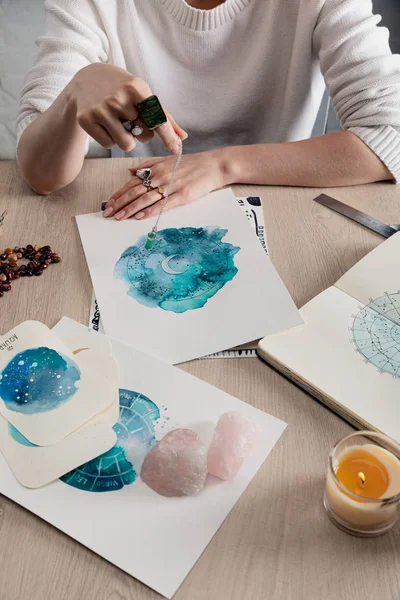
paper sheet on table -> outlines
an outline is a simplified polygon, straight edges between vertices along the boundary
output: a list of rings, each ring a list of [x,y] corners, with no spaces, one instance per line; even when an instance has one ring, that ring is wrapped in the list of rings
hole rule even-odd
[[[266,255],[268,256],[268,250],[265,223],[262,205],[260,197],[246,196],[248,197],[237,197],[238,204],[249,225],[258,239]],[[221,351],[204,357],[209,359],[230,358],[255,358],[257,355],[256,350],[257,342],[249,342],[249,343],[230,349]],[[104,328],[101,319],[100,310],[96,299],[93,292],[91,303],[89,322],[89,327],[98,332],[104,333]]]
[[[252,341],[266,334],[288,329],[301,323],[298,311],[271,263],[245,221],[231,191],[224,190],[214,193],[191,205],[180,207],[163,215],[163,229],[193,228],[197,231],[208,227],[215,231],[226,230],[220,243],[202,250],[208,256],[218,256],[221,248],[239,248],[234,257],[234,267],[228,269],[223,265],[216,266],[220,279],[237,269],[236,273],[220,287],[220,281],[203,307],[176,313],[173,309],[149,308],[131,296],[137,294],[137,283],[131,280],[133,270],[146,274],[145,286],[152,293],[159,284],[154,279],[154,272],[158,278],[162,263],[157,258],[157,251],[151,252],[144,267],[136,264],[136,258],[130,259],[131,251],[124,255],[128,260],[127,275],[132,287],[114,278],[114,269],[122,254],[147,232],[150,223],[132,220],[123,222],[105,219],[99,214],[79,216],[77,220],[103,322],[105,332],[170,363],[178,363]],[[197,263],[190,264],[191,248],[190,243],[174,263],[174,256],[167,257],[177,270],[181,270],[183,262],[187,261],[190,269],[196,268]],[[176,283],[184,270],[168,276]],[[198,298],[194,290],[186,300],[194,297],[197,302]]]
[[[267,256],[268,256],[268,251],[265,224],[263,210],[260,197],[238,197],[237,202],[253,231],[259,240]],[[205,357],[209,359],[230,358],[255,358],[257,355],[256,351],[257,342],[250,342],[230,349],[211,354]],[[89,326],[98,331],[104,333],[104,330],[97,301],[93,293],[91,305]]]
[[[119,364],[123,402],[130,398],[139,404],[121,410],[121,433],[127,432],[127,447],[130,447],[138,422],[131,409],[138,405],[147,425],[154,428],[154,435],[159,440],[170,428],[187,427],[195,430],[207,446],[210,442],[217,419],[226,410],[236,410],[259,424],[262,430],[261,441],[236,478],[227,483],[211,478],[202,492],[195,497],[167,498],[157,495],[138,478],[132,483],[117,490],[113,484],[123,476],[116,468],[112,470],[110,461],[86,470],[82,468],[72,480],[77,487],[59,481],[38,490],[25,490],[14,478],[4,460],[0,458],[0,492],[60,529],[71,537],[168,598],[173,596],[272,449],[284,430],[285,423],[177,369],[121,343],[112,340],[114,356]],[[94,488],[115,490],[104,493],[87,491]],[[118,449],[114,452],[120,463],[126,466]],[[154,422],[155,411],[159,411],[159,418]],[[124,448],[123,436],[118,443]],[[268,491],[264,500],[268,503]]]
[[[101,421],[89,423],[53,445],[43,447],[33,445],[0,415],[0,452],[11,468],[16,477],[21,484],[29,488],[39,488],[63,476],[77,466],[92,459],[109,450],[115,445],[116,437],[111,425]]]

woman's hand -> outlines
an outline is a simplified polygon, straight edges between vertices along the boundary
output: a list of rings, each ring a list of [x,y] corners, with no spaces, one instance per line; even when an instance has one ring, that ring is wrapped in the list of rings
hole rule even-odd
[[[122,122],[137,119],[144,132],[136,138],[143,144],[151,140],[155,132],[159,135],[167,149],[175,155],[179,150],[179,142],[177,138],[186,139],[187,135],[175,122],[169,113],[165,111],[168,121],[153,130],[149,130],[140,118],[136,105],[141,101],[152,95],[152,91],[145,81],[118,67],[109,64],[95,63],[80,70],[75,76],[67,87],[69,99],[75,107],[77,120],[80,126],[103,147],[110,148],[116,144],[124,151],[129,152],[137,145],[135,137],[123,127]]]
[[[165,192],[169,183],[176,161],[174,157],[150,159],[141,165],[140,168],[152,168],[151,180],[154,190],[148,191],[143,184],[142,180],[135,176],[136,169],[129,169],[134,177],[111,197],[103,213],[104,217],[114,217],[118,220],[124,220],[133,217],[140,219],[157,215],[163,198],[157,188],[163,187]],[[203,196],[212,191],[232,183],[231,177],[225,156],[224,149],[183,156],[182,160],[174,181],[172,190],[167,203],[166,209],[186,204]]]

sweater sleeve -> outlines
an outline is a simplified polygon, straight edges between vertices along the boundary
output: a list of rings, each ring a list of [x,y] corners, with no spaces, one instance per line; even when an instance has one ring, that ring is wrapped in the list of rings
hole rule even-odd
[[[343,128],[356,134],[383,162],[392,174],[395,181],[400,182],[400,56],[391,53],[388,41],[388,29],[376,26],[382,18],[372,14],[372,4],[370,0],[325,0],[313,36],[314,49],[319,58],[321,69],[337,115]]]
[[[46,111],[78,71],[88,65],[97,62],[107,62],[108,42],[99,17],[91,0],[45,0],[46,22],[46,34],[37,40],[38,51],[35,63],[26,76],[20,99],[20,109],[17,121],[17,144],[26,127],[42,113]],[[86,153],[89,146],[89,137],[86,144]]]

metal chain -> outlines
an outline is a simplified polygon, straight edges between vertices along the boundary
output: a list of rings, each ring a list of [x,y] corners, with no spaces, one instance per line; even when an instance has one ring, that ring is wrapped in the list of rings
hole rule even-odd
[[[172,189],[173,183],[181,161],[182,157],[182,142],[179,137],[179,150],[178,154],[176,158],[176,162],[168,185],[165,193],[157,219],[152,231],[155,234],[157,230],[159,222],[167,203],[170,193]]]

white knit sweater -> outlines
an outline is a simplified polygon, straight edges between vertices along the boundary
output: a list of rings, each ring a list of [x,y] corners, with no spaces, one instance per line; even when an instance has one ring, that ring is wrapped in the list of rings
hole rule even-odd
[[[371,0],[227,0],[215,9],[205,11],[192,8],[183,0],[46,0],[47,33],[38,40],[39,51],[36,63],[29,73],[23,90],[18,125],[18,139],[26,126],[49,106],[78,70],[93,62],[109,62],[145,79],[180,125],[190,133],[185,145],[185,152],[194,152],[230,145],[294,141],[310,137],[326,83],[342,127],[356,134],[383,160],[396,180],[400,181],[400,56],[390,54],[387,29],[376,26],[380,19],[372,14]],[[138,155],[161,155],[165,152],[157,136],[148,146],[135,149]]]

